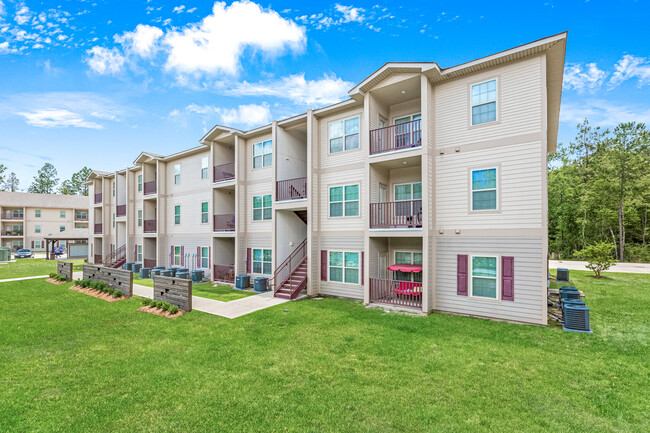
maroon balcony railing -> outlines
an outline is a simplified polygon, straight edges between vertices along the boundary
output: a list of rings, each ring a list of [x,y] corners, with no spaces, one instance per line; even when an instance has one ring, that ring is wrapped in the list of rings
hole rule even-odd
[[[102,256],[97,254],[94,254],[94,264],[97,265],[102,264]]]
[[[6,211],[3,215],[2,213],[2,219],[15,220],[20,220],[24,219],[24,215],[22,211],[18,213],[14,213],[10,211]]]
[[[370,301],[374,302],[414,308],[422,308],[422,283],[416,282],[394,280],[374,278],[370,278]]]
[[[117,217],[121,217],[126,216],[126,205],[117,205],[116,208],[116,215]]]
[[[307,180],[306,176],[301,178],[297,178],[279,181],[276,184],[276,201],[294,200],[307,198]]]
[[[370,154],[373,155],[398,150],[417,147],[421,147],[421,119],[409,122],[377,129],[370,131]]]
[[[144,220],[144,233],[156,233],[157,229],[157,220]]]
[[[157,190],[157,183],[155,180],[153,181],[144,182],[144,195],[147,195],[156,194]]]
[[[222,265],[214,264],[213,267],[213,280],[217,281],[221,281],[231,283],[235,283],[235,274],[234,265]]]
[[[156,265],[156,260],[154,259],[144,259],[143,262],[144,267],[153,269]]]
[[[378,203],[370,203],[370,228],[422,228],[422,204],[421,200],[409,200],[407,201],[402,201]]]
[[[102,234],[102,223],[97,223],[95,224],[94,225],[94,234]]]
[[[218,165],[213,167],[213,182],[219,182],[234,179],[235,177],[235,162]]]
[[[94,202],[95,204],[99,204],[102,203],[102,193],[96,193],[94,196]]]
[[[217,232],[220,231],[235,231],[235,214],[225,214],[223,215],[213,215],[213,231]]]

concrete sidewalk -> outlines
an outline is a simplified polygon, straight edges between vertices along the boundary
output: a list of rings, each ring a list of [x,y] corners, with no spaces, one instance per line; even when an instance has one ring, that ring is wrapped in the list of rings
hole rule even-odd
[[[615,263],[607,272],[633,273],[650,274],[650,264],[644,263]],[[549,260],[549,266],[551,269],[564,268],[571,270],[590,270],[586,268],[587,262],[585,261],[567,261]]]

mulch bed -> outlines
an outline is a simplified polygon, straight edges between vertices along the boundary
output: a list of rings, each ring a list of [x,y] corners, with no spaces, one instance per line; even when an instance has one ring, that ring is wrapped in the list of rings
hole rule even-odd
[[[45,281],[49,283],[57,285],[65,284],[68,282],[66,281],[61,281],[51,278],[47,278]]]
[[[143,306],[137,309],[140,311],[151,314],[171,319],[176,318],[186,313],[187,312],[183,310],[179,310],[176,314],[170,314],[169,312],[156,307],[147,306]]]
[[[73,286],[69,288],[78,292],[86,294],[99,299],[102,299],[109,302],[116,302],[127,298],[124,296],[116,298],[109,294],[101,291],[89,288],[85,288],[78,286]]]

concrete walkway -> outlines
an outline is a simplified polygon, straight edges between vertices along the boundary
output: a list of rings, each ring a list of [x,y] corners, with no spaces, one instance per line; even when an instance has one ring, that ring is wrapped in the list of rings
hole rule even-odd
[[[23,277],[7,279],[0,280],[0,283],[7,282],[12,282],[24,280],[38,279],[47,278],[50,276],[48,275],[42,275],[40,276],[35,276]]]
[[[290,300],[279,298],[275,298],[272,291],[261,294],[250,296],[236,300],[226,302],[195,296],[192,297],[192,306],[195,310],[227,318],[232,319],[260,310],[284,303]],[[134,295],[151,299],[153,298],[153,288],[148,286],[140,285],[134,283]]]
[[[650,274],[650,264],[644,263],[615,263],[607,272],[633,273]],[[590,270],[586,268],[587,262],[583,261],[567,261],[549,260],[549,266],[551,269],[564,268],[571,270]]]

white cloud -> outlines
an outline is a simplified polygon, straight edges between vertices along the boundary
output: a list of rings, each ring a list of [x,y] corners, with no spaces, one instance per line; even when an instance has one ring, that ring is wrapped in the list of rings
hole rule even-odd
[[[109,49],[102,47],[96,46],[87,51],[88,57],[86,61],[92,70],[99,74],[115,74],[119,72],[123,69],[125,58],[119,51],[117,48]]]
[[[637,122],[650,123],[650,109],[641,107],[620,105],[603,99],[588,99],[582,100],[578,103],[570,102],[563,102],[561,108],[560,117],[560,121],[569,123],[573,125],[580,123],[587,117],[591,123],[605,127],[612,127],[624,122],[629,122],[633,121]]]
[[[31,112],[17,112],[16,114],[24,117],[29,125],[37,127],[48,128],[72,127],[96,129],[103,129],[103,126],[95,122],[87,120],[81,114],[72,112],[65,109],[42,109]]]
[[[23,3],[21,3],[15,15],[14,19],[17,24],[22,25],[28,22],[31,18],[32,14],[28,7]]]
[[[202,122],[205,131],[208,125],[212,125],[216,122],[225,126],[243,127],[247,128],[259,126],[267,124],[271,121],[271,112],[268,104],[264,103],[262,104],[252,104],[242,105],[232,108],[226,108],[207,105],[190,104],[181,110],[176,109],[169,113],[168,117],[186,125],[189,118],[194,117],[198,117]]]
[[[186,13],[187,12],[188,13],[192,13],[196,11],[197,9],[197,7],[192,7],[194,8],[187,9]]]
[[[0,55],[3,54],[15,53],[17,51],[16,50],[9,47],[9,43],[6,41],[1,43],[0,44]]]
[[[366,10],[362,8],[358,8],[351,6],[346,6],[339,4],[335,4],[335,9],[339,12],[343,14],[342,23],[353,22],[357,22],[361,23],[365,18],[363,14]]]
[[[179,5],[181,6],[174,7],[172,12],[175,13],[179,14],[183,12],[183,10],[187,7],[184,5]]]
[[[592,91],[600,87],[607,77],[607,73],[597,67],[596,63],[589,63],[587,64],[567,64],[564,75],[563,87],[567,89],[572,89],[579,92]]]
[[[325,105],[337,102],[346,99],[348,90],[354,86],[354,83],[342,80],[334,75],[324,75],[322,79],[316,80],[306,80],[304,74],[295,74],[277,80],[273,80],[265,82],[251,83],[245,82],[239,83],[231,89],[225,91],[226,94],[237,96],[274,96],[280,98],[286,98],[299,105]]]
[[[160,28],[153,26],[138,24],[133,32],[125,32],[121,35],[117,35],[114,37],[115,41],[121,44],[126,52],[133,53],[141,57],[149,57],[159,49],[158,43],[159,39],[163,36],[163,32]]]
[[[5,6],[2,0],[0,0],[0,16],[2,16],[6,14],[6,11]]]
[[[614,66],[615,72],[613,73],[609,83],[610,88],[617,86],[625,81],[633,78],[637,78],[639,87],[650,84],[650,59],[627,54],[622,57]]]

